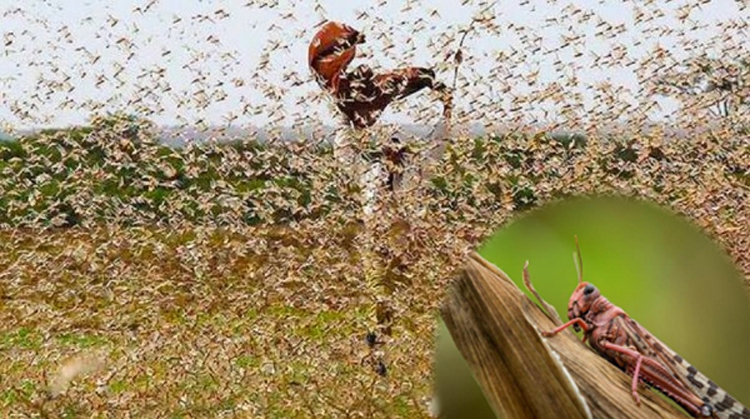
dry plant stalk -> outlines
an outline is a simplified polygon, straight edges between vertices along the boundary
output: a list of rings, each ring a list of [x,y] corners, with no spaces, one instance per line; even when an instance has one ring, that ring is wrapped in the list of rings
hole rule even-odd
[[[640,408],[633,401],[630,392],[630,378],[584,345],[569,331],[554,340],[544,340],[537,330],[551,330],[560,319],[555,313],[556,322],[549,317],[521,291],[505,273],[476,254],[472,253],[441,310],[445,322],[457,347],[462,354],[492,407],[499,417],[528,418],[539,417],[606,418],[684,417],[683,413],[651,391],[644,392]],[[543,302],[549,311],[555,309]]]

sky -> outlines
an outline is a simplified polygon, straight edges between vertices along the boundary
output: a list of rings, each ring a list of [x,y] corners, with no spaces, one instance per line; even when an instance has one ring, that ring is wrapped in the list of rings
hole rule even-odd
[[[459,33],[479,14],[488,19],[474,26],[462,47],[465,60],[458,68],[456,99],[457,114],[475,121],[497,121],[522,117],[536,121],[559,118],[565,102],[576,113],[585,114],[602,107],[602,91],[618,102],[644,105],[646,98],[639,90],[654,71],[639,74],[632,62],[644,62],[659,46],[667,51],[666,61],[677,61],[704,52],[721,57],[743,42],[750,45],[750,9],[737,0],[695,1],[570,1],[530,0],[493,2],[440,0],[426,1],[209,1],[187,0],[91,1],[44,0],[23,2],[0,0],[0,127],[6,130],[85,123],[92,113],[123,111],[145,115],[159,125],[236,126],[291,125],[312,123],[335,124],[337,120],[324,92],[315,84],[307,67],[307,47],[319,24],[327,19],[345,22],[367,34],[367,40],[353,66],[365,63],[378,71],[412,64],[437,68],[439,78],[452,85],[454,65],[444,58],[457,48]],[[385,123],[434,123],[441,109],[432,96],[423,92],[388,109],[382,118]],[[677,107],[675,100],[648,97],[662,107],[649,110],[651,119],[666,119]],[[543,91],[562,93],[563,99],[544,99]],[[685,46],[696,41],[693,52]],[[600,61],[612,52],[614,59]],[[612,32],[600,34],[610,24]]]

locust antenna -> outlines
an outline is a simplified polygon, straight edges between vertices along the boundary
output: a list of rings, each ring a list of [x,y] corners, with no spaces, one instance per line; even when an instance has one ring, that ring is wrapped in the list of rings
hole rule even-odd
[[[583,266],[581,253],[578,241],[577,235],[574,235],[577,253],[574,253],[573,258],[574,256],[574,262],[576,269],[578,277],[578,283],[580,284],[582,281],[582,272]]]

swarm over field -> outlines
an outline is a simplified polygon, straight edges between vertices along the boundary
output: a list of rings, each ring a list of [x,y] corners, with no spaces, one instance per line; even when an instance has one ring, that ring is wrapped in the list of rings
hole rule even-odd
[[[659,203],[692,220],[721,244],[750,281],[750,53],[747,38],[750,8],[742,1],[613,2],[586,8],[567,1],[451,2],[447,10],[425,2],[371,2],[361,10],[351,10],[347,22],[368,33],[354,67],[365,62],[377,71],[408,65],[434,66],[437,79],[454,88],[453,132],[444,140],[404,139],[411,151],[404,187],[391,193],[382,186],[373,220],[363,217],[359,174],[337,162],[321,133],[334,120],[301,52],[333,8],[322,1],[184,2],[150,0],[118,5],[24,2],[0,10],[0,335],[0,417],[362,417],[425,417],[431,390],[433,335],[438,304],[463,255],[513,216],[562,197],[586,194],[623,194]],[[169,148],[159,141],[155,122],[167,120],[183,133],[217,125],[226,137],[237,127],[271,126],[267,142],[248,134],[231,143],[188,142],[185,148]],[[440,120],[438,107],[423,93],[388,108],[404,120],[431,126]],[[377,158],[392,134],[378,122],[371,133],[379,144],[357,144],[368,157]],[[22,135],[18,130],[88,118],[87,126]],[[313,130],[298,141],[284,141],[275,130],[282,126]],[[505,134],[473,136],[461,130],[469,124],[503,128]],[[377,327],[378,337],[369,348],[365,335]],[[731,13],[714,13],[715,2]],[[576,135],[551,135],[561,129]]]
[[[666,140],[657,133],[627,139],[589,137],[513,136],[454,139],[428,178],[412,180],[411,189],[383,194],[384,202],[373,225],[379,239],[376,265],[365,273],[359,192],[326,148],[297,144],[261,145],[251,142],[172,149],[154,143],[146,126],[137,130],[130,119],[95,120],[94,127],[46,134],[1,146],[3,224],[0,257],[0,366],[1,407],[9,413],[66,412],[83,416],[113,412],[137,414],[160,412],[214,415],[243,411],[275,417],[367,415],[371,411],[387,417],[423,415],[430,391],[435,310],[457,263],[488,234],[518,212],[567,196],[594,193],[622,193],[665,204],[703,227],[726,248],[746,276],[750,277],[748,254],[750,195],[747,142],[730,131],[710,132],[687,141]],[[53,399],[45,398],[59,366],[75,355],[91,351],[106,353],[106,367],[90,376],[71,380],[70,388]],[[393,333],[381,357],[387,367],[386,379],[375,374],[364,334],[374,325],[373,301],[384,298],[392,314]]]

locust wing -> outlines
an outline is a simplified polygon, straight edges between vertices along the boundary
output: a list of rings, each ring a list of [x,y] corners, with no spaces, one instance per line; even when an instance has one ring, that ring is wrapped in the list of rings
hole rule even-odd
[[[693,392],[713,408],[715,417],[722,419],[750,419],[750,409],[744,406],[722,389],[693,366],[650,333],[643,327],[630,317],[623,318],[624,329],[640,353],[658,361],[677,379],[688,389]]]

